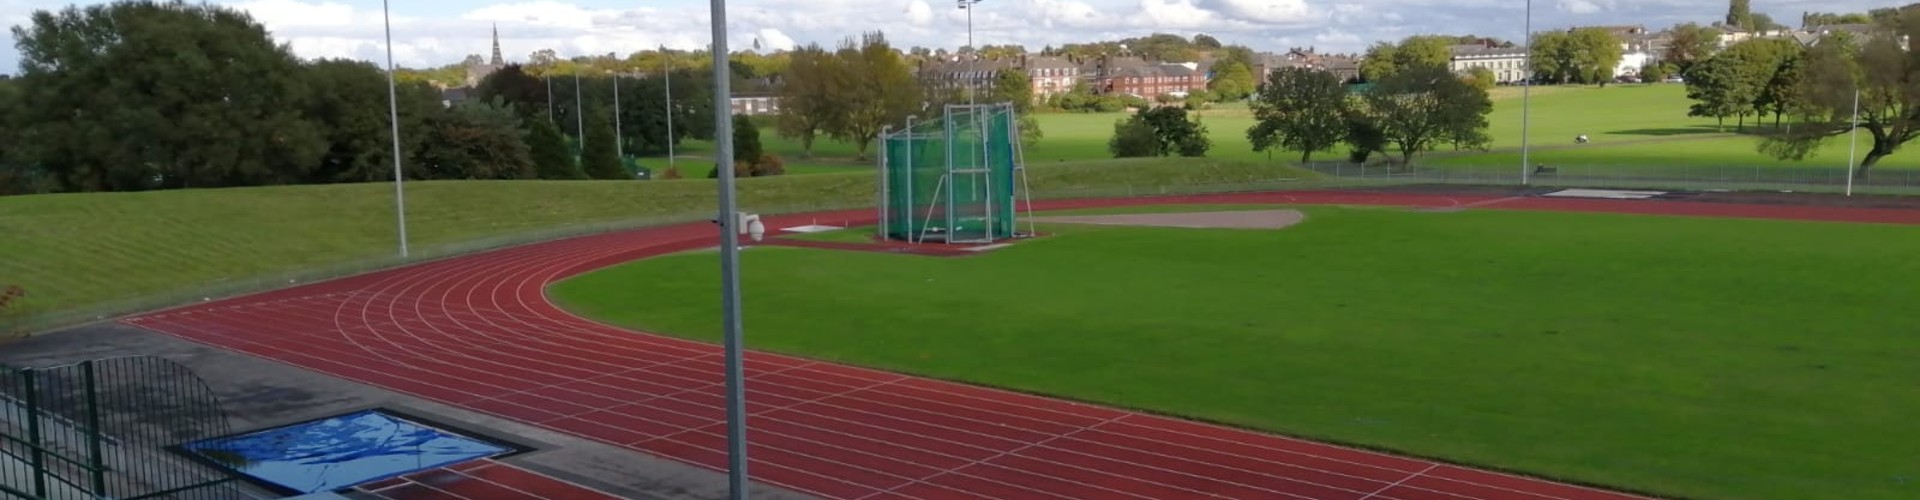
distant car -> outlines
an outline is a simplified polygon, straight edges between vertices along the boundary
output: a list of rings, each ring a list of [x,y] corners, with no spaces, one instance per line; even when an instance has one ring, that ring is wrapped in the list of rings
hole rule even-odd
[[[1671,76],[1663,80],[1667,83],[1684,83],[1684,79],[1679,76]]]

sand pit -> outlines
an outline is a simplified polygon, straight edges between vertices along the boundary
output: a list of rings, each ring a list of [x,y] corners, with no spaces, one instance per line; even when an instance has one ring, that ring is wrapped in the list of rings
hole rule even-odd
[[[1075,216],[1044,216],[1032,218],[1035,222],[1050,223],[1190,228],[1263,229],[1281,229],[1298,223],[1305,219],[1304,214],[1296,210],[1279,209],[1273,210],[1127,214]]]

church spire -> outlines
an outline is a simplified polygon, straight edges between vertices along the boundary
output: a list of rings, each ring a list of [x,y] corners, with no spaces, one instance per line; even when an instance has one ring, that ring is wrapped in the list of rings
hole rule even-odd
[[[490,64],[494,66],[503,66],[504,62],[499,39],[497,24],[496,22],[493,27],[492,42],[492,51]]]

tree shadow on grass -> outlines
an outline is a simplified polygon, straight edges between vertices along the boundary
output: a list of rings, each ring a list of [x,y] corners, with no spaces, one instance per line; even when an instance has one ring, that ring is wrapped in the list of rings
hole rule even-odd
[[[1609,135],[1629,135],[1662,137],[1722,133],[1733,132],[1735,127],[1729,126],[1724,129],[1713,125],[1695,125],[1683,127],[1647,128],[1609,131]]]

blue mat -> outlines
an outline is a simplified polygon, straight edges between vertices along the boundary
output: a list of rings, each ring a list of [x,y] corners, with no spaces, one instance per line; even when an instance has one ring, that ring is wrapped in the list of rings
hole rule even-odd
[[[293,425],[181,444],[182,450],[267,484],[295,493],[335,491],[366,483],[472,460],[510,453],[517,450],[437,429],[378,410],[368,410]]]

